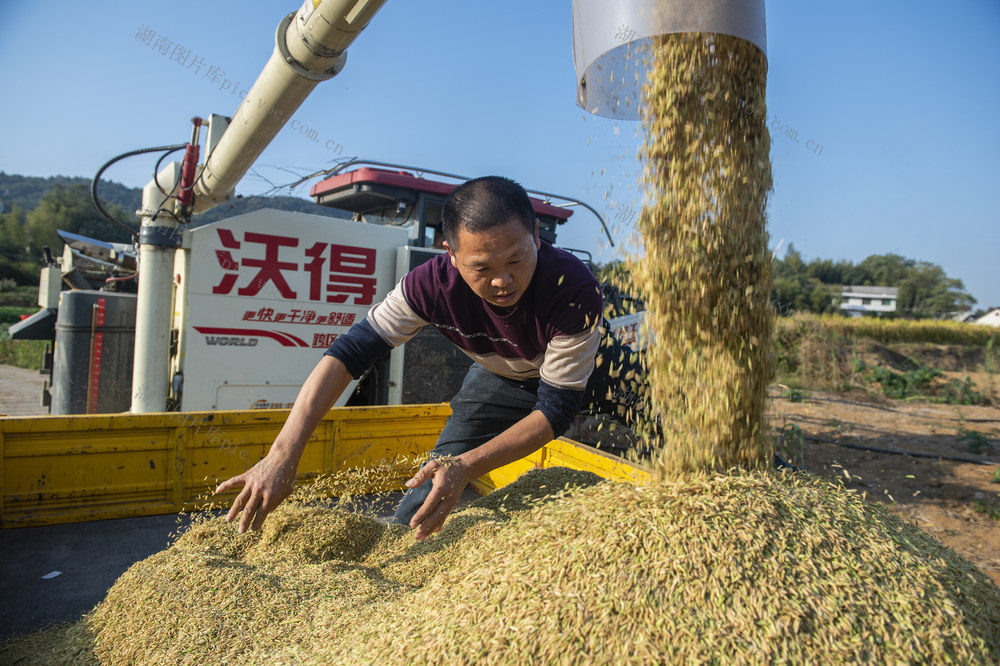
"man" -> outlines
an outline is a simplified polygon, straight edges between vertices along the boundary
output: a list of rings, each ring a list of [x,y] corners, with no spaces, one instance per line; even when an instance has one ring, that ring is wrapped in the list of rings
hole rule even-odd
[[[242,511],[239,530],[260,529],[267,515],[291,492],[299,459],[312,432],[352,379],[361,376],[374,362],[415,335],[423,325],[433,325],[475,361],[451,404],[452,412],[430,459],[406,484],[410,489],[396,512],[395,521],[415,528],[418,541],[439,530],[469,482],[493,469],[525,457],[567,430],[580,407],[601,343],[602,301],[599,285],[590,270],[576,257],[539,240],[537,221],[528,195],[515,181],[493,176],[468,181],[454,190],[443,206],[442,223],[446,253],[412,270],[365,319],[336,340],[302,387],[287,421],[265,458],[249,471],[221,483],[216,493],[243,485],[226,518],[231,521]],[[610,361],[589,388],[600,399],[609,393],[607,379]],[[613,344],[613,354],[622,362],[622,348]]]

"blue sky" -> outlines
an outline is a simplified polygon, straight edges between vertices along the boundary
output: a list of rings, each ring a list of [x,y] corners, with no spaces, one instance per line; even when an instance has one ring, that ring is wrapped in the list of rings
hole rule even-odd
[[[995,0],[960,0],[946,8],[928,1],[814,3],[768,0],[768,118],[795,129],[799,143],[776,134],[771,148],[775,185],[769,208],[771,246],[792,244],[806,257],[859,260],[886,251],[940,264],[950,276],[961,279],[982,307],[1000,305],[1000,4]],[[476,176],[494,172],[512,177],[528,187],[582,198],[613,221],[618,212],[641,205],[636,154],[641,139],[637,122],[611,122],[576,108],[570,33],[570,0],[511,0],[501,3],[443,0],[419,3],[390,0],[351,48],[344,72],[318,87],[294,117],[319,132],[319,144],[284,128],[237,189],[244,194],[257,193],[311,171],[329,167],[337,157],[353,155]],[[222,87],[224,79],[248,89],[271,53],[276,24],[300,2],[153,0],[141,3],[56,1],[45,3],[0,3],[0,88],[7,103],[0,105],[0,171],[30,175],[91,176],[104,161],[125,150],[187,141],[192,115],[233,114],[240,100]],[[594,218],[581,209],[563,231],[559,244],[591,250],[603,262],[613,258]],[[197,74],[135,38],[142,25],[188,50],[205,64]],[[150,180],[154,159],[136,158],[112,167],[106,177],[139,188]],[[213,84],[205,75],[213,66],[222,78]],[[805,148],[810,139],[823,147],[820,154]]]

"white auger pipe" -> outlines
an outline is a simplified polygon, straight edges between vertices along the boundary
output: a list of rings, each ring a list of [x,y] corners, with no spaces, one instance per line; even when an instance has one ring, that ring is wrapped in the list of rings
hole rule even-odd
[[[137,308],[134,344],[131,413],[163,412],[167,408],[169,365],[169,347],[173,308],[173,271],[175,250],[180,245],[181,233],[169,197],[172,185],[179,180],[181,167],[179,162],[172,162],[162,169],[143,190],[142,207],[139,213],[141,223],[139,239]]]
[[[347,48],[366,26],[386,0],[306,0],[298,11],[285,17],[277,29],[275,50],[217,144],[208,156],[195,185],[194,212],[202,212],[231,198],[238,182],[317,84],[336,75],[344,66]],[[140,232],[139,275],[131,409],[133,413],[164,412],[169,391],[169,340],[173,309],[173,276],[174,256],[183,238],[168,197],[178,193],[165,183],[176,183],[180,165],[172,162],[157,177],[161,187],[152,181],[144,190]]]
[[[297,13],[286,16],[277,29],[275,50],[258,78],[236,112],[218,144],[209,156],[195,187],[194,212],[201,212],[231,198],[237,183],[319,82],[335,76],[346,63],[346,50],[386,0],[306,0]]]

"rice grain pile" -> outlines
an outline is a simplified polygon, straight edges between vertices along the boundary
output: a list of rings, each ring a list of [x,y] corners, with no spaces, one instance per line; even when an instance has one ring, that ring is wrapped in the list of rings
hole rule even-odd
[[[765,223],[766,198],[771,186],[770,141],[762,109],[766,84],[766,57],[756,46],[733,36],[686,32],[656,38],[644,100],[646,138],[642,149],[647,200],[639,224],[645,254],[632,262],[631,281],[647,305],[647,325],[655,341],[645,352],[652,413],[658,415],[655,472],[666,479],[687,472],[755,467],[771,460],[763,419],[767,385],[773,374],[771,287]]]
[[[193,664],[243,662],[256,664],[275,663],[278,653],[312,650],[377,617],[442,571],[476,559],[483,545],[492,541],[503,524],[569,487],[589,486],[600,480],[596,475],[562,468],[533,472],[453,515],[439,534],[424,542],[415,542],[412,530],[356,513],[359,499],[347,494],[334,503],[326,498],[328,489],[352,490],[352,480],[367,485],[398,474],[398,465],[325,479],[300,488],[268,517],[262,532],[239,535],[236,524],[203,512],[168,548],[132,566],[116,582],[103,601],[77,623],[14,639],[0,649],[0,663],[37,664]]]
[[[96,608],[76,625],[28,637],[0,652],[3,663],[283,664],[468,663],[857,662],[995,663],[1000,657],[1000,591],[983,573],[915,527],[850,492],[802,474],[693,475],[680,482],[641,487],[599,481],[594,475],[557,468],[535,471],[453,515],[439,535],[417,544],[408,530],[359,516],[345,517],[341,508],[292,502],[280,507],[271,549],[260,548],[268,536],[237,535],[235,526],[215,517],[185,533],[173,546],[131,567]],[[305,535],[312,530],[325,547],[317,550]],[[341,529],[347,519],[355,522],[352,530]]]
[[[383,663],[852,663],[995,663],[1000,657],[1000,591],[982,572],[919,530],[849,492],[802,474],[763,473],[718,476],[696,475],[681,482],[642,487],[602,483],[516,518],[482,546],[477,558],[446,569],[386,613],[352,632],[342,642],[297,655],[308,663],[359,663],[376,652]]]

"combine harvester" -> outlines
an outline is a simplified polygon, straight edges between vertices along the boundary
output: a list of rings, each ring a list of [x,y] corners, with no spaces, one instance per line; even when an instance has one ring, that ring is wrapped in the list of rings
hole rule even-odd
[[[278,25],[275,50],[250,92],[231,119],[217,114],[194,119],[190,143],[131,152],[185,149],[184,160],[166,165],[144,189],[137,250],[67,234],[64,258],[43,268],[39,313],[11,329],[12,338],[52,338],[51,381],[44,397],[52,416],[0,419],[1,522],[4,528],[178,512],[194,508],[217,481],[245,471],[263,457],[286,418],[297,391],[323,351],[386,294],[404,273],[434,255],[442,201],[462,176],[358,159],[342,165],[311,189],[315,202],[353,213],[351,220],[265,209],[190,229],[190,216],[231,200],[242,177],[315,86],[343,69],[347,50],[385,0],[308,0]],[[468,360],[428,327],[352,387],[319,426],[299,465],[299,480],[428,453],[449,415],[448,401],[468,367]],[[763,3],[720,2],[695,16],[638,0],[630,3],[574,2],[573,13],[579,106],[600,115],[637,119],[643,40],[658,34],[687,31],[725,32],[763,43]],[[509,482],[531,467],[565,466],[641,483],[647,474],[623,460],[561,437],[527,458],[480,478],[475,489],[484,493]],[[579,200],[533,191],[542,237],[552,243],[576,204],[601,215]],[[635,315],[614,322],[635,332]],[[402,489],[403,476],[394,487],[371,487],[372,492]],[[138,287],[129,294],[130,274],[138,274]],[[623,24],[630,30],[626,40],[615,33]],[[432,173],[445,180],[418,178],[417,173]],[[75,288],[61,292],[63,280]]]

